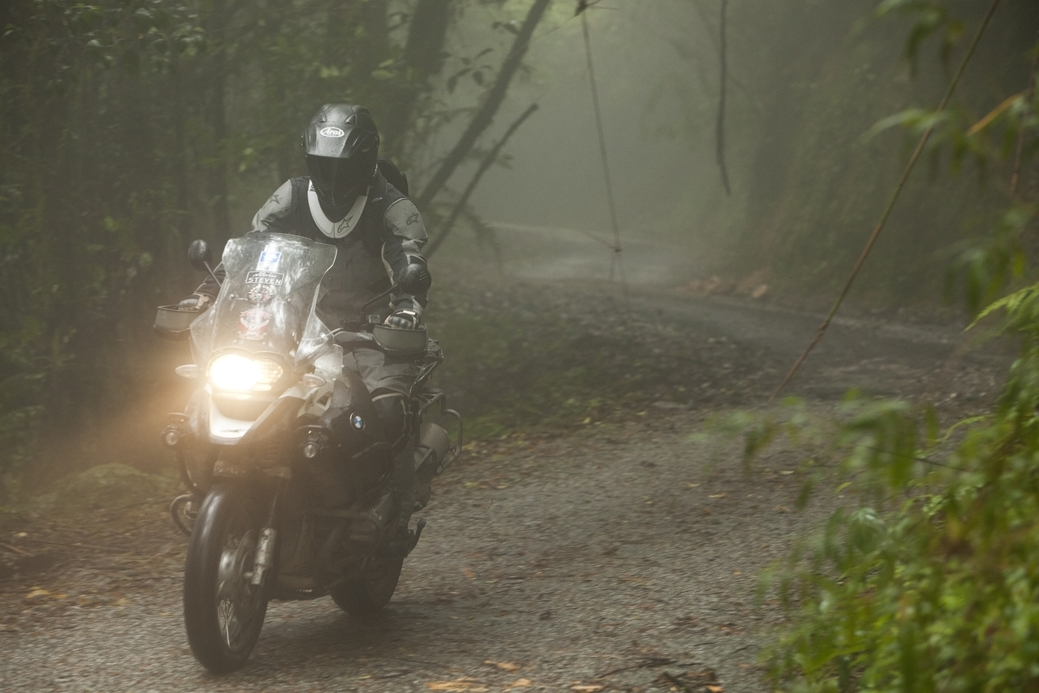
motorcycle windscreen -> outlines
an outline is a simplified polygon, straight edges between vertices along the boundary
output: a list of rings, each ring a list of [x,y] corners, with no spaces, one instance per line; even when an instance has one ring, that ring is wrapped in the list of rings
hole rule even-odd
[[[234,347],[250,351],[275,352],[295,364],[303,362],[330,344],[329,331],[317,317],[315,311],[321,280],[335,261],[336,247],[295,236],[264,232],[255,232],[228,241],[223,254],[222,263],[226,276],[214,305],[191,325],[191,345],[196,363],[205,366],[216,349]]]

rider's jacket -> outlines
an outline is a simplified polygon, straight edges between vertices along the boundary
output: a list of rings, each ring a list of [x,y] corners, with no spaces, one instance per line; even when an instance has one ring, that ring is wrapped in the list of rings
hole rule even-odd
[[[317,306],[318,316],[332,328],[358,322],[363,305],[390,287],[402,270],[411,262],[425,262],[421,254],[427,235],[420,215],[415,204],[378,174],[368,192],[341,221],[332,222],[323,214],[309,177],[292,178],[279,187],[254,216],[251,233],[273,232],[297,235],[336,246],[338,250],[335,262],[323,279]],[[420,316],[428,297],[397,294],[387,303],[394,309],[415,310]],[[211,277],[197,291],[215,296],[219,288]],[[375,310],[387,313],[385,305]]]

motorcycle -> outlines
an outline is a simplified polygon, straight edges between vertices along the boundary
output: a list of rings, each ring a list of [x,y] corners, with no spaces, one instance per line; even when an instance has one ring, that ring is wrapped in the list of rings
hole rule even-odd
[[[184,618],[190,648],[198,661],[213,673],[231,672],[245,665],[259,636],[269,600],[309,600],[329,595],[341,609],[356,617],[372,616],[389,602],[397,586],[404,559],[416,545],[427,522],[420,518],[401,544],[393,498],[388,491],[393,453],[383,438],[370,394],[357,374],[343,368],[344,349],[373,348],[414,363],[417,373],[407,401],[417,485],[415,511],[424,508],[431,495],[431,481],[457,459],[462,447],[462,418],[428,380],[444,358],[438,343],[429,339],[424,328],[410,330],[384,326],[379,315],[363,316],[352,331],[328,328],[316,314],[320,282],[335,260],[337,248],[300,237],[271,233],[252,233],[228,242],[221,259],[225,273],[216,302],[202,313],[171,306],[159,308],[154,329],[169,339],[190,339],[193,363],[177,367],[177,375],[199,382],[184,411],[171,415],[162,440],[175,454],[187,493],[175,499],[169,511],[176,525],[190,537],[184,576]],[[364,313],[396,291],[423,294],[429,287],[429,274],[410,264],[391,287],[363,307]],[[188,251],[193,267],[214,277],[211,253],[204,241],[195,241]],[[425,420],[435,415],[457,423],[454,440],[442,426]]]

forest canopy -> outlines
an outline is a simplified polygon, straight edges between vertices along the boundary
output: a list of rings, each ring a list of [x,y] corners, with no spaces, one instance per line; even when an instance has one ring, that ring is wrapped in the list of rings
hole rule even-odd
[[[243,209],[301,170],[298,131],[319,104],[335,100],[362,103],[372,110],[380,125],[384,155],[406,166],[415,181],[433,180],[419,196],[428,205],[488,127],[523,59],[531,35],[550,3],[465,2],[456,0],[334,2],[310,0],[176,2],[168,0],[109,0],[91,4],[62,0],[14,0],[0,7],[0,145],[5,153],[0,171],[0,296],[0,468],[11,474],[29,461],[41,431],[85,432],[150,382],[148,315],[175,290],[189,290],[183,251],[195,236],[220,242],[242,230]],[[428,145],[443,129],[464,124],[469,140],[441,160],[433,160]],[[468,38],[464,50],[450,37],[464,28]]]
[[[8,483],[34,459],[62,459],[65,468],[81,465],[101,443],[103,423],[137,403],[160,381],[150,320],[156,305],[178,299],[194,288],[183,250],[197,236],[218,244],[243,230],[257,205],[286,178],[303,172],[297,146],[300,129],[320,103],[356,101],[372,109],[383,136],[383,153],[406,170],[426,221],[435,234],[465,185],[456,173],[488,154],[515,116],[536,101],[545,106],[511,141],[522,152],[507,183],[487,182],[488,195],[470,210],[533,208],[556,221],[563,215],[602,215],[604,207],[596,144],[578,161],[565,141],[594,128],[589,116],[560,120],[560,109],[575,109],[573,94],[545,96],[544,75],[585,77],[576,2],[501,0],[287,0],[180,2],[169,0],[12,0],[0,6],[0,263],[0,463]],[[728,158],[734,197],[726,200],[714,161],[721,3],[680,0],[638,8],[589,8],[597,50],[623,225],[653,234],[734,275],[761,275],[790,295],[827,295],[844,278],[899,169],[900,126],[920,131],[984,6],[967,1],[728,2],[729,52]],[[1022,264],[1029,209],[1003,216],[1015,137],[1029,116],[1023,101],[1006,102],[1027,86],[1037,9],[1033,2],[1004,1],[928,151],[932,177],[918,175],[863,281],[864,293],[886,307],[925,296],[937,302],[949,265],[960,262],[959,282],[979,308]],[[647,160],[667,153],[668,165],[647,175]],[[899,113],[888,129],[863,138],[878,121]],[[547,200],[539,209],[513,190]],[[950,158],[963,174],[942,176]]]

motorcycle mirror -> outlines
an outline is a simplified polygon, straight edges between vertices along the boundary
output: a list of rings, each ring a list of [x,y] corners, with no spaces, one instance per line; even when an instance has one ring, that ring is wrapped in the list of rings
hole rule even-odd
[[[397,283],[403,292],[412,295],[421,295],[427,292],[431,286],[432,280],[431,276],[425,264],[421,263],[412,263],[403,269],[399,275]]]
[[[194,269],[201,272],[207,272],[212,262],[212,252],[205,240],[197,239],[190,244],[188,251],[188,256],[191,264]]]

